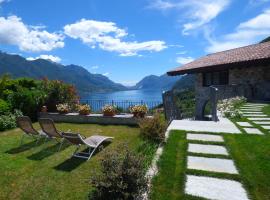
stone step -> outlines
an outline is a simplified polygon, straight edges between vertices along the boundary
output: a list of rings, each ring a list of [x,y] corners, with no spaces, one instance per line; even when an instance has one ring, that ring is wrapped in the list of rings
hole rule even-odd
[[[212,200],[248,200],[248,196],[246,192],[241,183],[236,181],[232,180],[217,178],[202,176],[187,175],[186,183],[185,188],[185,193],[189,195],[200,197]]]
[[[188,169],[202,170],[203,171],[216,172],[232,174],[238,174],[238,172],[232,160],[228,159],[212,158],[201,157],[193,156],[188,156],[188,161],[187,163]]]
[[[244,127],[253,127],[252,124],[251,124],[248,122],[236,122],[239,126]]]
[[[264,135],[259,129],[255,128],[242,128],[249,134],[255,134],[260,135]]]
[[[218,135],[204,134],[196,134],[188,133],[187,135],[187,139],[190,140],[208,141],[209,142],[224,142],[223,138],[221,138],[223,137]]]
[[[195,153],[209,154],[218,155],[224,155],[228,156],[229,155],[225,147],[218,145],[213,145],[197,144],[189,143],[188,148],[188,152]]]

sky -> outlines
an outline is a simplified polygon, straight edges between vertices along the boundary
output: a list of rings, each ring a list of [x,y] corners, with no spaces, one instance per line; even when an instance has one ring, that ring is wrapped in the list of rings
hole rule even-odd
[[[12,54],[18,54],[30,60],[42,58],[66,65],[73,64],[82,66],[92,73],[98,73],[107,76],[113,81],[127,85],[133,85],[149,74],[161,75],[174,68],[185,64],[207,54],[256,43],[270,35],[270,0],[75,0],[0,0],[0,50]]]

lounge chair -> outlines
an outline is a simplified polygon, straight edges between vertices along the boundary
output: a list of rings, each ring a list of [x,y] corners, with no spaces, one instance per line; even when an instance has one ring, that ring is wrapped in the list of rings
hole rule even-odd
[[[31,120],[28,116],[21,116],[16,118],[16,123],[19,128],[23,131],[23,134],[20,141],[20,145],[21,145],[25,136],[31,137],[35,139],[37,144],[40,139],[46,137],[46,134],[41,131],[37,131],[33,126]]]
[[[89,160],[95,151],[104,141],[113,139],[113,137],[109,137],[96,135],[86,138],[83,136],[79,134],[71,133],[67,133],[63,132],[62,134],[64,138],[70,142],[72,144],[78,146],[73,154],[73,157],[83,158]],[[86,146],[89,148],[88,152],[78,152],[81,146]]]
[[[59,143],[60,145],[58,149],[59,152],[63,144],[64,140],[62,133],[57,130],[52,119],[46,118],[39,118],[39,120],[38,120],[43,132],[47,135],[47,139],[52,139]]]

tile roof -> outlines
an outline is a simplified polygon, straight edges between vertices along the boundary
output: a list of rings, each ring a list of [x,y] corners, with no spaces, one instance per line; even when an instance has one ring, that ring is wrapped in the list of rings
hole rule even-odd
[[[261,43],[224,51],[208,55],[200,58],[194,61],[167,72],[168,75],[177,75],[189,73],[199,72],[207,70],[217,70],[226,68],[242,66],[246,64],[261,64],[270,63],[270,42],[264,42],[266,43]]]

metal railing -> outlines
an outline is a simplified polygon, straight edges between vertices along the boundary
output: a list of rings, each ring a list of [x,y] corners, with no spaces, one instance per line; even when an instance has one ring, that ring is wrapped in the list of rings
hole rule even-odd
[[[124,101],[112,100],[97,100],[81,99],[80,102],[82,104],[88,104],[93,112],[100,113],[102,112],[102,107],[106,105],[112,105],[116,106],[119,112],[124,113],[129,113],[130,106],[131,107],[135,105],[147,105],[148,109],[149,109],[149,113],[153,113],[153,111],[154,109],[159,107],[162,103],[162,101],[142,101],[144,100],[139,101],[123,100]]]

